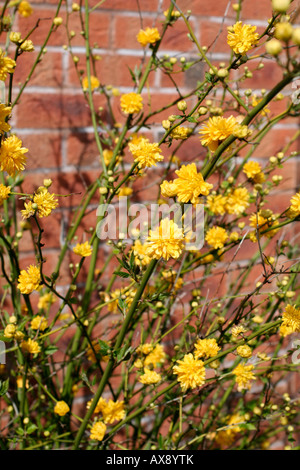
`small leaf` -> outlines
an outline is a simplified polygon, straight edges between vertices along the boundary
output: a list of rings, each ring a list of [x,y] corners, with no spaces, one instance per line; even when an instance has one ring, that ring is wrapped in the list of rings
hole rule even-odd
[[[130,277],[130,274],[125,272],[120,271],[116,271],[113,273],[119,276],[119,277],[126,278]]]
[[[32,423],[33,424],[31,424],[27,427],[26,432],[28,434],[32,434],[35,430],[36,432],[37,427],[36,425]]]
[[[55,353],[58,349],[58,348],[53,345],[49,345],[44,351],[46,355],[50,356],[51,355]]]
[[[9,387],[9,379],[8,379],[4,381],[0,381],[0,396],[4,396],[7,392]]]

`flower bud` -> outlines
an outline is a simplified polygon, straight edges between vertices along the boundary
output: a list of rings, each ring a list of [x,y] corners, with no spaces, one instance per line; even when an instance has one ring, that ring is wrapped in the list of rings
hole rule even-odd
[[[166,130],[168,130],[170,128],[171,124],[170,120],[163,120],[162,123],[163,128]]]
[[[180,100],[177,104],[178,109],[181,111],[185,111],[187,108],[187,104],[183,99],[181,102]]]
[[[16,44],[20,42],[21,42],[21,33],[19,32],[11,32],[9,36],[10,41]]]
[[[26,40],[20,45],[20,49],[27,52],[31,52],[34,51],[34,47],[33,42],[29,39],[27,40]]]
[[[52,180],[50,179],[44,179],[43,183],[44,187],[49,188],[52,184]]]
[[[300,46],[300,27],[298,27],[293,30],[293,32],[292,39],[295,44],[299,46]]]
[[[274,35],[276,39],[284,41],[289,41],[291,38],[293,34],[293,28],[291,24],[287,22],[281,22],[283,23],[278,23],[275,28],[275,33]]]
[[[56,26],[58,26],[62,24],[63,23],[63,19],[60,17],[55,17],[53,21],[53,24]]]
[[[199,115],[203,115],[207,113],[208,109],[205,107],[201,106],[198,110]]]
[[[291,0],[272,0],[272,4],[273,10],[279,13],[285,13],[289,7],[291,2]]]
[[[108,190],[106,187],[101,187],[99,188],[99,192],[102,196],[103,195],[107,194]]]
[[[226,68],[222,68],[220,69],[219,69],[217,73],[218,77],[223,78],[227,77],[229,73],[227,69]]]
[[[278,40],[274,38],[267,42],[266,45],[266,52],[271,55],[275,56],[279,55],[282,50],[282,46],[279,40]]]

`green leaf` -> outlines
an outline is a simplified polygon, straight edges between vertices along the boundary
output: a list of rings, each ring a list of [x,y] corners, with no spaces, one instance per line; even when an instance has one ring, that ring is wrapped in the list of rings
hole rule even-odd
[[[26,429],[26,433],[29,434],[31,434],[36,431],[37,427],[36,425],[32,423],[33,424],[29,424],[29,425]]]
[[[11,339],[10,339],[6,337],[2,334],[0,334],[0,340],[6,342],[11,342]]]
[[[116,358],[118,362],[120,362],[129,359],[130,356],[133,351],[133,348],[131,347],[123,346],[117,353]]]
[[[211,73],[205,72],[205,77],[207,81],[211,83],[213,79],[213,75],[209,74]]]
[[[130,277],[130,274],[125,272],[120,271],[116,271],[113,273],[119,276],[119,277],[126,278]]]
[[[9,379],[8,379],[4,381],[0,381],[0,396],[4,396],[7,392],[9,387]]]
[[[240,427],[244,429],[251,430],[255,430],[257,429],[255,425],[252,423],[242,423],[244,424],[240,424]]]
[[[50,356],[51,355],[55,353],[58,349],[58,348],[53,345],[49,345],[44,351],[46,355]]]
[[[190,325],[187,325],[187,328],[190,333],[194,333],[196,331],[194,327]]]
[[[110,347],[106,342],[99,339],[98,338],[98,343],[100,347],[99,354],[102,356],[107,356],[110,350]]]

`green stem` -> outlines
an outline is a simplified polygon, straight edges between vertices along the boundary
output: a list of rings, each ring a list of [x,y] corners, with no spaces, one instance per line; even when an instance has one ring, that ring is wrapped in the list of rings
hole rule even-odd
[[[152,260],[149,265],[145,273],[127,314],[119,334],[116,341],[112,355],[108,363],[101,380],[90,407],[79,429],[75,439],[74,445],[74,449],[78,449],[83,435],[90,419],[99,400],[102,394],[106,384],[110,376],[115,364],[114,353],[116,353],[122,344],[129,327],[138,304],[141,298],[145,288],[157,264],[157,260]]]

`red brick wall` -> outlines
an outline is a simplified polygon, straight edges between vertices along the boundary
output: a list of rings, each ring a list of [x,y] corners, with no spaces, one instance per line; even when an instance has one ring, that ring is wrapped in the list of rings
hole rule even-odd
[[[81,193],[100,169],[99,160],[93,136],[89,110],[83,97],[81,87],[70,53],[62,47],[67,41],[66,27],[63,23],[52,36],[47,47],[47,51],[13,113],[14,129],[29,151],[29,155],[24,188],[30,192],[47,177],[52,177],[55,193]],[[144,26],[155,25],[160,29],[164,17],[162,13],[169,5],[169,0],[107,0],[90,15],[90,29],[91,43],[96,45],[95,53],[102,57],[97,63],[97,72],[101,83],[119,88],[121,93],[132,90],[132,82],[128,67],[132,69],[143,60],[143,51],[135,37],[141,26],[141,17]],[[178,5],[184,11],[191,9],[191,24],[201,45],[211,46],[209,58],[216,64],[222,61],[229,62],[230,50],[226,42],[226,27],[235,22],[235,14],[230,1],[222,0],[213,3],[202,0],[179,0]],[[23,83],[37,54],[47,35],[57,7],[57,2],[53,0],[46,2],[33,0],[34,13],[28,19],[18,16],[16,30],[26,33],[40,20],[39,26],[32,36],[36,51],[24,54],[19,58],[14,78],[15,84]],[[196,57],[196,48],[187,36],[187,31],[183,21],[179,20],[167,33],[162,43],[161,52],[179,58],[183,56],[187,59]],[[254,156],[261,159],[266,159],[280,151],[294,134],[299,123],[296,119],[289,119],[276,126],[257,149]],[[68,221],[70,208],[74,207],[81,196],[75,195],[60,200],[60,206],[51,217],[53,236],[47,232],[45,252],[53,262],[48,263],[50,273],[59,244],[59,233]],[[300,178],[299,158],[292,158],[278,174],[282,173],[285,181],[274,200],[276,212],[287,205],[291,196],[299,186]],[[151,110],[157,109],[178,96],[169,77],[158,71],[151,74],[148,83],[151,94]],[[263,30],[271,13],[271,0],[243,0],[242,17]],[[269,88],[280,79],[281,72],[267,60],[265,67],[244,82],[244,87],[256,89]],[[85,74],[84,57],[85,52],[78,12],[71,14],[69,29],[77,33],[72,40],[73,52],[79,58],[78,69]],[[202,63],[186,73],[178,73],[175,78],[181,93],[187,93],[203,76],[206,67]],[[204,154],[198,139],[194,137],[177,152],[182,162],[201,159]],[[172,109],[155,116],[153,130],[156,139],[161,131],[161,120],[169,115]],[[125,121],[119,111],[119,97],[113,98],[113,108],[119,122]],[[151,197],[154,190],[150,188],[139,193],[139,199]],[[273,105],[272,111],[280,112],[284,105],[281,101]],[[94,96],[96,104],[105,106],[103,97],[98,94]],[[66,7],[64,3],[58,16],[66,19]],[[291,150],[300,149],[298,138]],[[89,224],[94,225],[95,217],[89,217]],[[89,2],[91,6],[98,3],[94,0]],[[254,68],[255,63],[250,63],[249,68]],[[291,93],[290,87],[285,93]]]

